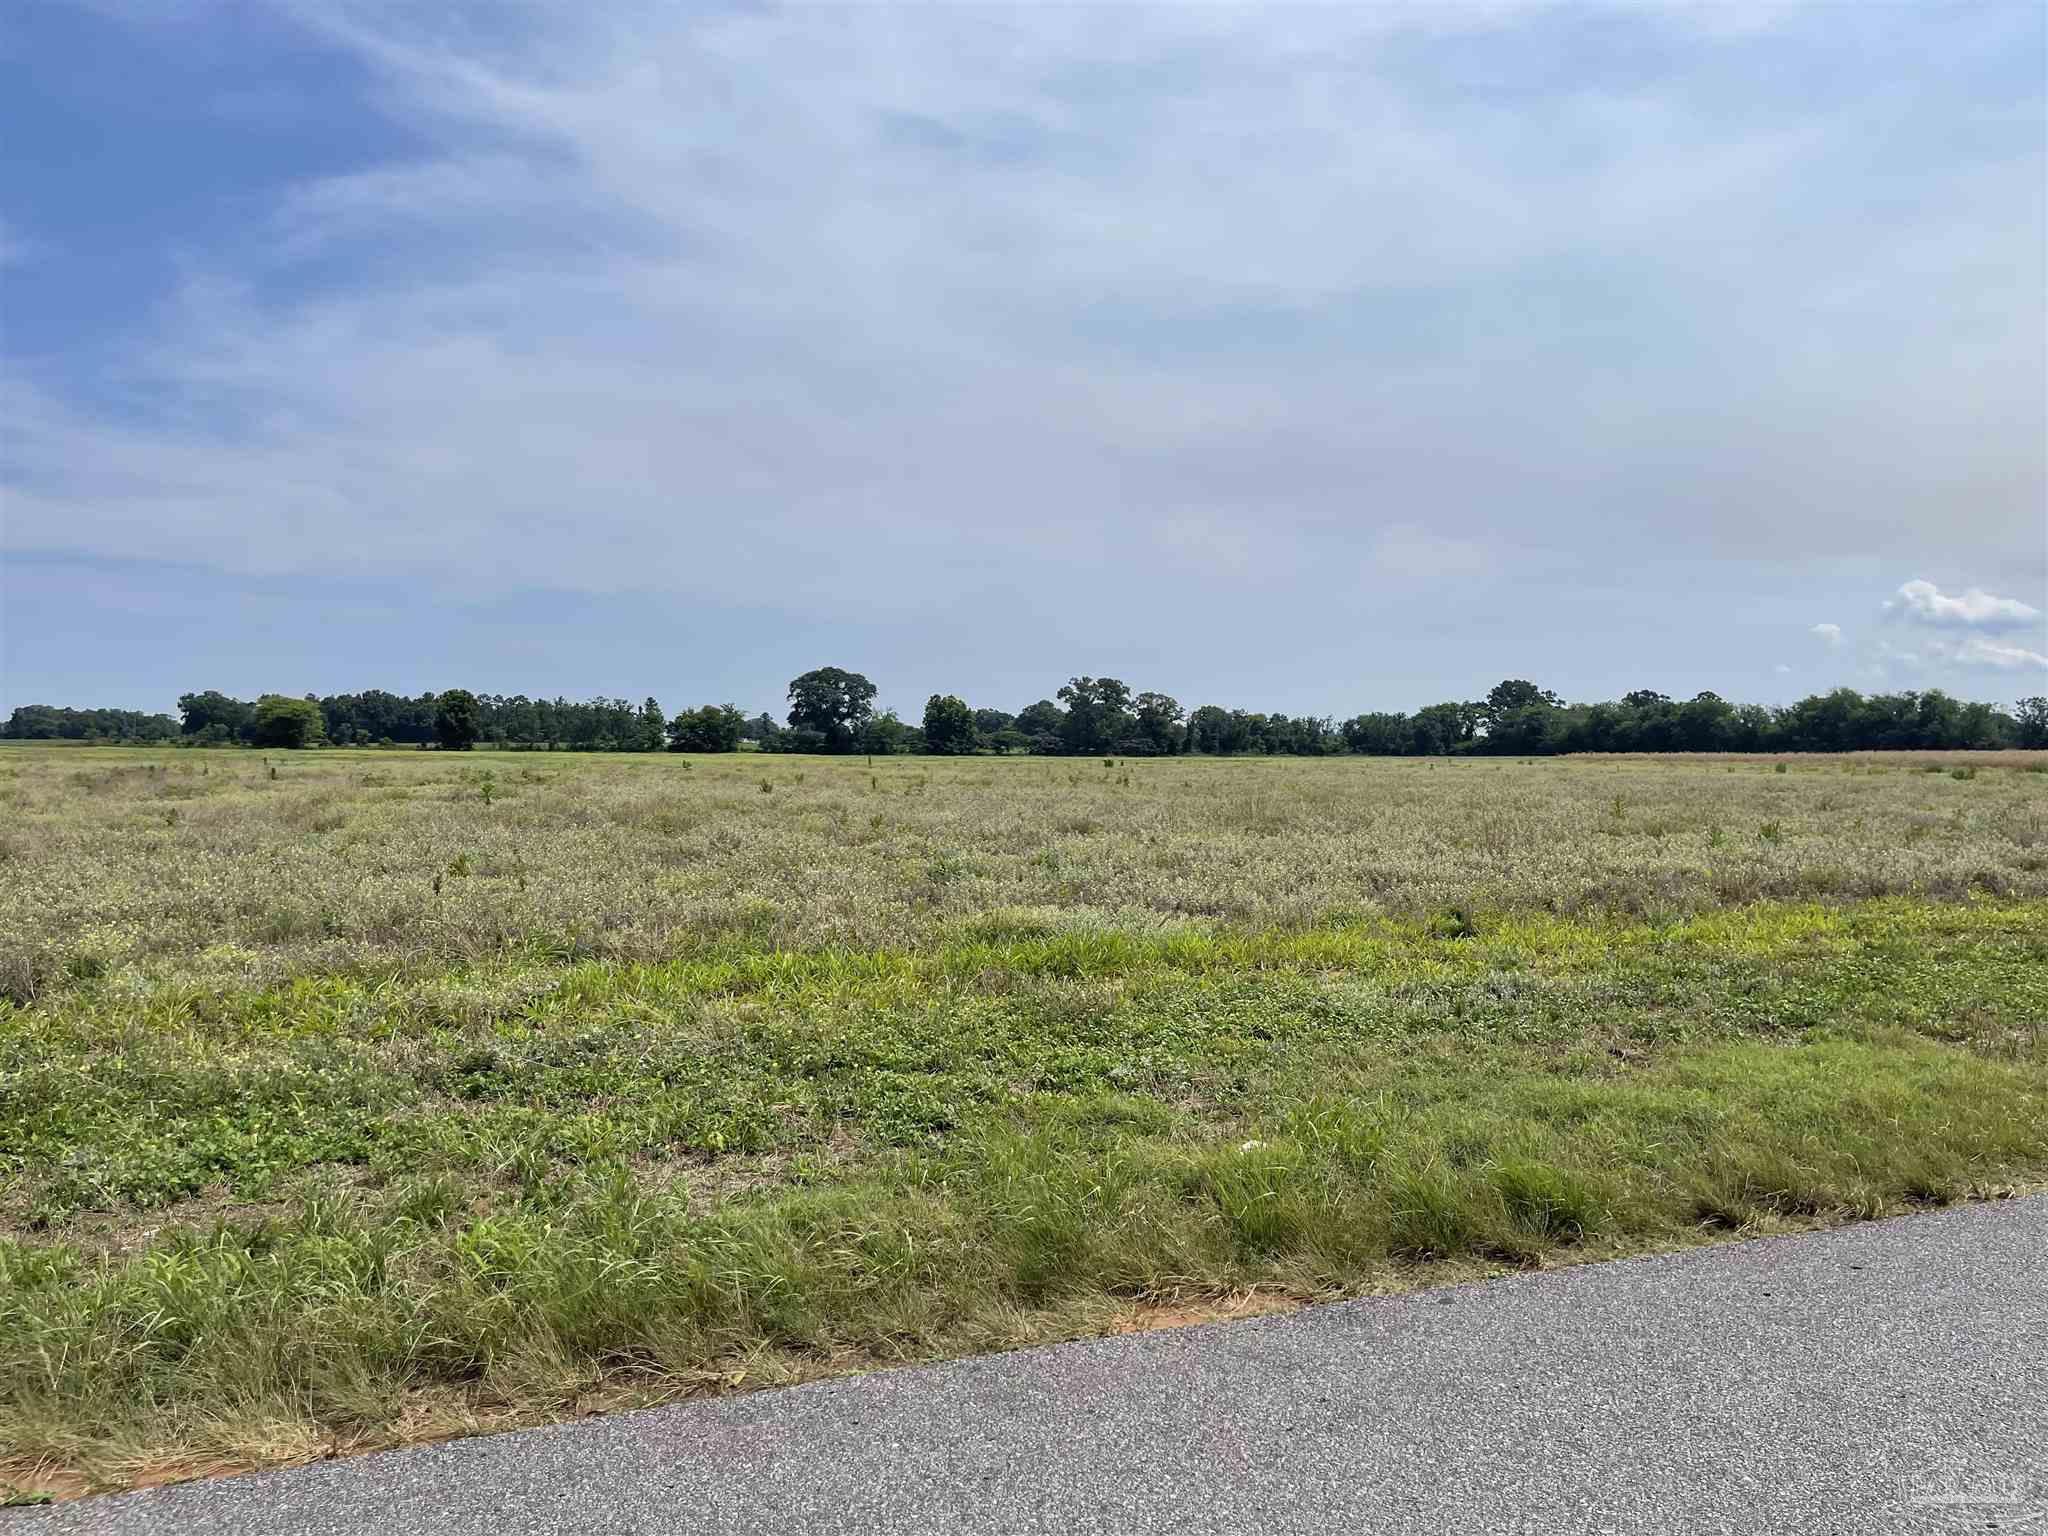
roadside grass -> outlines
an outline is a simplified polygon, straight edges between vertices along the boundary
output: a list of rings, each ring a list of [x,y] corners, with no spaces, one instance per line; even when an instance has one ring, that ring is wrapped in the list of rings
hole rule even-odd
[[[528,946],[469,963],[312,973],[244,986],[103,972],[0,1016],[0,1483],[59,1492],[284,1461],[669,1397],[1104,1331],[1139,1308],[1257,1292],[1302,1300],[1884,1214],[2048,1181],[2048,901],[1889,898],[1843,906],[1766,902],[1667,918],[1488,908],[1340,915],[1310,927],[1130,927],[1021,906],[946,915],[910,947],[788,946],[771,933],[702,935],[662,961],[581,960]]]

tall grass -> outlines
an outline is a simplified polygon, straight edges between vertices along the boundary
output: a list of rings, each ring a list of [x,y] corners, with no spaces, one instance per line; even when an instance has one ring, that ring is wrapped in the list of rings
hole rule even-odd
[[[1138,933],[1163,926],[1304,930],[1344,913],[1419,918],[1451,908],[1670,917],[1755,900],[2048,895],[2048,815],[2027,753],[1940,759],[1975,775],[1921,774],[1908,759],[1813,760],[1779,776],[1766,761],[1705,759],[1410,763],[1381,760],[1132,760],[1113,773],[1032,759],[762,760],[347,752],[255,755],[16,747],[7,749],[5,882],[0,882],[0,994],[27,1003],[86,969],[144,987],[167,981],[231,986],[308,974],[430,971],[533,949],[639,962],[740,935],[786,948],[921,948],[945,941],[953,926],[993,911],[1019,911]]]

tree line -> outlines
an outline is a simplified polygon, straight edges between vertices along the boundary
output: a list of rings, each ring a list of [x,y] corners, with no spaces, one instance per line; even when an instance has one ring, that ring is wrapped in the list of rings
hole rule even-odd
[[[1525,679],[1505,679],[1480,700],[1436,703],[1412,712],[1372,712],[1342,720],[1201,706],[1189,711],[1168,694],[1132,691],[1121,679],[1081,676],[1015,714],[935,693],[916,724],[875,707],[876,685],[860,673],[824,666],[790,681],[786,719],[746,717],[732,704],[708,704],[669,715],[656,700],[534,698],[453,690],[409,696],[376,690],[323,697],[270,694],[249,702],[212,690],[181,695],[177,715],[26,704],[15,709],[0,730],[8,738],[295,748],[324,745],[653,752],[1019,754],[1144,756],[1549,754],[1600,752],[1825,752],[1854,750],[2048,748],[2048,697],[2024,697],[2010,711],[1933,690],[1864,695],[1846,686],[1781,707],[1733,704],[1708,691],[1682,701],[1645,689],[1608,702],[1571,703]]]
[[[18,706],[0,727],[0,736],[29,740],[74,740],[149,743],[175,740],[180,734],[179,721],[165,714],[122,709],[80,709],[42,704]]]

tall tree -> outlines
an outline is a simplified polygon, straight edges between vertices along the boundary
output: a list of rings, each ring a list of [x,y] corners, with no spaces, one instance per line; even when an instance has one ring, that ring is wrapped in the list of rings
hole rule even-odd
[[[313,700],[273,694],[260,697],[253,709],[252,738],[257,747],[299,749],[321,745],[324,741],[324,719],[318,703]]]
[[[1484,706],[1483,721],[1490,726],[1494,720],[1512,710],[1539,706],[1556,708],[1563,702],[1557,695],[1529,681],[1521,679],[1507,679],[1490,689]],[[1661,695],[1650,694],[1651,699],[1662,699]]]
[[[1138,694],[1134,702],[1135,716],[1138,735],[1154,753],[1162,755],[1175,753],[1179,750],[1184,732],[1181,724],[1184,714],[1182,707],[1175,699],[1162,693],[1149,691]]]
[[[229,739],[240,739],[246,736],[253,723],[254,705],[232,698],[216,690],[180,695],[178,706],[182,719],[182,732],[187,735],[211,734]]]
[[[449,689],[436,696],[434,717],[436,738],[444,750],[466,751],[471,749],[481,734],[481,709],[476,696],[466,689]]]
[[[1068,708],[1061,730],[1063,749],[1071,754],[1086,755],[1112,752],[1131,732],[1135,724],[1131,711],[1131,695],[1128,686],[1116,678],[1074,677],[1058,691],[1058,697]]]
[[[2048,696],[2035,695],[2018,700],[2015,713],[2016,725],[2015,739],[2018,746],[2035,749],[2048,748]]]
[[[638,751],[661,751],[665,744],[664,738],[668,722],[666,716],[657,700],[650,695],[644,701],[637,718],[638,730],[635,744]]]
[[[1051,700],[1041,700],[1019,711],[1014,726],[1030,742],[1031,750],[1041,753],[1054,753],[1060,749],[1066,712]]]
[[[790,681],[788,692],[790,707],[788,718],[791,730],[815,732],[821,738],[821,750],[832,752],[850,751],[871,720],[877,688],[867,677],[835,667],[816,668]]]
[[[1856,746],[1855,728],[1864,706],[1863,697],[1855,690],[1841,686],[1824,695],[1810,696],[1800,700],[1780,715],[1777,747],[1800,751],[1832,751],[1851,750]]]
[[[703,707],[679,712],[668,726],[668,750],[679,752],[721,753],[736,752],[747,723],[735,705],[704,705]]]
[[[1420,708],[1413,718],[1413,737],[1410,750],[1417,756],[1445,755],[1470,743],[1474,737],[1481,707],[1454,702],[1445,702]]]
[[[893,710],[885,710],[868,718],[855,739],[854,750],[877,755],[918,752],[923,744],[922,727],[909,725],[902,721]]]
[[[1710,691],[1703,691],[1677,709],[1677,745],[1681,750],[1699,752],[1722,750],[1729,745],[1736,729],[1736,710],[1718,695]]]
[[[973,752],[979,742],[974,713],[958,696],[933,694],[929,699],[923,715],[924,751],[937,755],[965,755]]]
[[[1230,714],[1219,706],[1211,704],[1198,707],[1188,717],[1186,728],[1191,749],[1199,753],[1220,755],[1224,752]]]

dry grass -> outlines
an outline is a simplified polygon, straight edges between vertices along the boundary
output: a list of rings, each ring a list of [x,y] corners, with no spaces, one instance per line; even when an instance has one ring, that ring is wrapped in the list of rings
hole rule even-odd
[[[2048,760],[2041,754],[1943,754],[1778,760],[1719,758],[1423,761],[1169,760],[1103,766],[1099,759],[829,760],[343,752],[272,755],[17,747],[0,754],[0,789],[9,797],[0,921],[0,995],[23,1001],[76,980],[256,986],[306,974],[415,972],[516,953],[648,962],[701,942],[738,938],[782,949],[931,947],[976,921],[1152,931],[1171,924],[1286,930],[1370,915],[1417,916],[1450,908],[1669,917],[1754,900],[2048,895]]]

